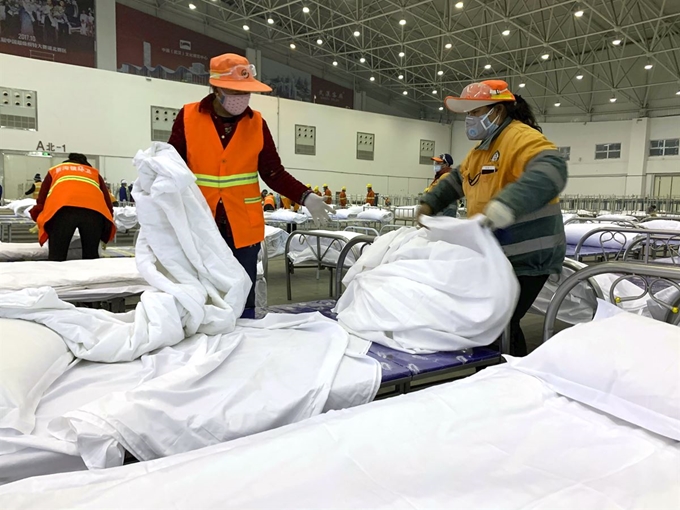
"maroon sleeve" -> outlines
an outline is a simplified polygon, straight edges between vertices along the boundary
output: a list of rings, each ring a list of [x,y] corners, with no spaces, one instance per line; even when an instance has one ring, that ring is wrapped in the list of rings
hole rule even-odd
[[[102,192],[104,196],[107,207],[112,214],[113,214],[113,206],[111,200],[109,191],[103,178],[100,173],[99,178],[99,185]]]
[[[36,201],[36,205],[31,208],[30,213],[31,216],[34,221],[37,221],[37,218],[44,208],[44,205],[51,186],[52,180],[52,175],[48,172],[42,182],[40,191],[38,197]]]
[[[168,143],[174,147],[185,162],[187,161],[187,148],[184,125],[184,107],[179,112],[173,124],[171,135],[168,141]]]
[[[303,203],[303,196],[307,190],[306,186],[296,179],[284,169],[277,151],[270,131],[266,122],[263,118],[263,135],[264,141],[263,148],[259,155],[258,164],[259,175],[269,188],[297,203]]]

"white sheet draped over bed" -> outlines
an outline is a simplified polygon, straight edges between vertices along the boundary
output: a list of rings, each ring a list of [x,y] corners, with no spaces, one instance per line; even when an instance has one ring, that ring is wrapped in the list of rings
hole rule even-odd
[[[427,229],[404,228],[379,237],[363,254],[342,281],[348,287],[337,303],[338,321],[349,331],[364,339],[407,352],[451,351],[490,344],[499,336],[512,315],[519,292],[519,286],[511,266],[492,234],[475,220],[462,220],[446,217],[424,218]]]
[[[143,460],[201,447],[294,422],[322,412],[337,375],[341,373],[357,383],[347,388],[347,378],[337,381],[344,386],[338,399],[354,406],[372,400],[380,383],[380,365],[364,356],[369,344],[362,342],[350,344],[349,336],[339,325],[316,314],[301,316],[272,315],[261,321],[245,321],[236,328],[251,282],[221,237],[192,174],[171,145],[154,143],[148,151],[138,153],[134,161],[140,173],[133,190],[141,225],[135,257],[140,274],[157,290],[144,292],[135,311],[123,314],[77,308],[60,300],[52,287],[33,288],[0,295],[0,317],[29,320],[44,324],[62,336],[71,351],[81,359],[100,362],[132,362],[153,351],[171,348],[180,353],[181,362],[168,371],[152,378],[135,387],[108,394],[54,420],[50,426],[52,438],[74,445],[89,467],[107,467],[121,463],[123,446]],[[19,440],[30,448],[34,437]],[[10,433],[10,444],[17,442]]]

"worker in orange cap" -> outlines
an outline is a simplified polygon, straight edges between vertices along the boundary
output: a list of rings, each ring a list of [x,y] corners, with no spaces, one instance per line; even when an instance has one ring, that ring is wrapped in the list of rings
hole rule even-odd
[[[375,205],[375,193],[373,189],[371,184],[367,184],[367,193],[365,203],[372,206]]]
[[[435,188],[421,198],[420,214],[431,215],[439,212],[453,202],[465,196],[467,200],[468,217],[480,214],[484,216],[483,223],[492,229],[512,264],[520,285],[520,295],[511,322],[510,354],[521,356],[527,353],[526,343],[520,325],[520,320],[528,311],[550,274],[560,274],[566,250],[566,243],[562,216],[558,196],[564,190],[567,180],[567,165],[554,144],[544,136],[529,105],[521,96],[512,94],[504,80],[488,80],[468,85],[459,97],[447,97],[445,101],[447,108],[456,113],[466,113],[466,137],[481,142],[468,153],[461,165],[441,180]]]
[[[343,186],[339,195],[339,205],[342,207],[346,207],[347,203],[348,203],[347,200],[346,187]]]
[[[332,193],[327,184],[323,184],[323,190],[324,200],[326,204],[332,204]]]
[[[249,105],[251,93],[271,92],[270,87],[256,79],[256,69],[246,58],[235,54],[225,54],[211,59],[209,82],[212,88],[211,93],[201,101],[185,105],[176,117],[169,142],[178,152],[195,175],[197,184],[208,204],[223,238],[250,277],[253,284],[242,317],[253,319],[255,302],[254,287],[260,243],[264,238],[264,219],[259,184],[259,177],[274,191],[306,206],[316,221],[325,221],[333,209],[284,170],[270,131],[260,112],[251,109]]]

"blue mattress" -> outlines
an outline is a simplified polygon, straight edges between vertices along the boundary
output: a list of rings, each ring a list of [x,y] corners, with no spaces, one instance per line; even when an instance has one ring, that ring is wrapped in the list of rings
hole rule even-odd
[[[598,247],[582,246],[578,257],[595,256],[600,256],[604,254],[602,253],[613,254],[618,253],[621,249],[621,247],[615,248],[606,248]],[[575,257],[576,245],[567,244],[566,255],[568,257]]]
[[[489,348],[481,347],[451,352],[440,352],[429,354],[410,354],[373,343],[367,354],[379,361],[383,368],[383,382],[387,382],[404,377],[413,377],[458,369],[468,364],[499,359],[499,351]],[[276,313],[297,313],[318,312],[334,320],[336,319],[336,314],[331,311],[335,304],[335,300],[328,299],[309,302],[280,305],[269,307],[268,311]]]

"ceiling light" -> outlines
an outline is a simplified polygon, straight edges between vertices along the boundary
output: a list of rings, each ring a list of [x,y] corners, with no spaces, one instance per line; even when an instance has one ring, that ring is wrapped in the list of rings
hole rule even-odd
[[[242,28],[244,28],[242,29],[246,31],[250,30],[250,27],[246,24],[244,24]]]
[[[584,11],[581,9],[578,10],[574,12],[574,16],[578,18],[582,17],[584,15]]]
[[[359,60],[362,64],[366,62],[366,59],[363,57],[362,56]]]
[[[442,76],[444,73],[444,71],[442,70],[440,70],[436,73],[440,76]]]
[[[559,102],[557,102],[553,105],[556,107],[560,107],[561,103]]]
[[[357,30],[356,29],[353,33],[353,35],[356,37],[358,37],[362,34]]]
[[[401,80],[405,77],[404,76],[403,74],[399,74],[398,77],[399,80]]]
[[[443,106],[441,106],[437,109],[439,109],[439,111],[443,111],[444,107],[443,109]]]
[[[445,46],[446,49],[450,49],[452,48],[452,44],[451,43],[447,43]]]
[[[338,62],[334,60],[332,63],[333,66],[338,66]]]
[[[582,74],[578,74],[574,77],[578,80],[582,80],[584,76]]]
[[[406,20],[405,19],[401,19],[399,22],[400,25],[404,26],[406,24]]]
[[[372,82],[375,81],[375,77],[373,76],[372,76],[368,79]]]
[[[651,70],[653,68],[653,64],[649,63],[644,66],[645,71],[646,70]]]
[[[551,56],[547,53],[542,55],[541,54],[541,58],[544,60],[548,60],[550,57]]]
[[[486,64],[484,67],[484,69],[488,70],[491,69],[491,64]]]
[[[462,2],[458,2],[455,4],[455,8],[458,9],[462,9],[464,5],[464,3]]]
[[[507,29],[502,32],[503,37],[504,36],[508,36],[510,35],[510,31],[511,30]]]
[[[617,99],[616,97],[612,97],[609,99],[610,103],[614,103],[618,100]]]
[[[267,23],[271,25],[275,23],[274,19],[270,17],[267,19]]]
[[[622,40],[617,38],[618,39],[614,39],[612,42],[613,45],[616,46],[620,45],[622,42]]]
[[[323,40],[320,38],[319,37],[316,41],[317,45],[321,45],[323,44]]]
[[[435,88],[433,91],[432,89],[432,94],[436,94],[435,95],[437,94],[437,90]]]
[[[403,58],[405,56],[405,52],[401,51],[398,55]]]
[[[404,95],[408,95],[408,93],[405,89],[402,93]]]
[[[302,8],[303,13],[308,14],[310,11],[309,7],[305,6],[304,5],[303,10]]]
[[[527,85],[524,83],[520,83],[519,86],[521,88],[523,88]]]
[[[289,45],[291,49],[295,49],[296,47],[297,46],[293,43],[289,43],[291,44]]]
[[[191,3],[190,2],[189,7],[191,10],[195,10],[197,8],[195,4]]]

